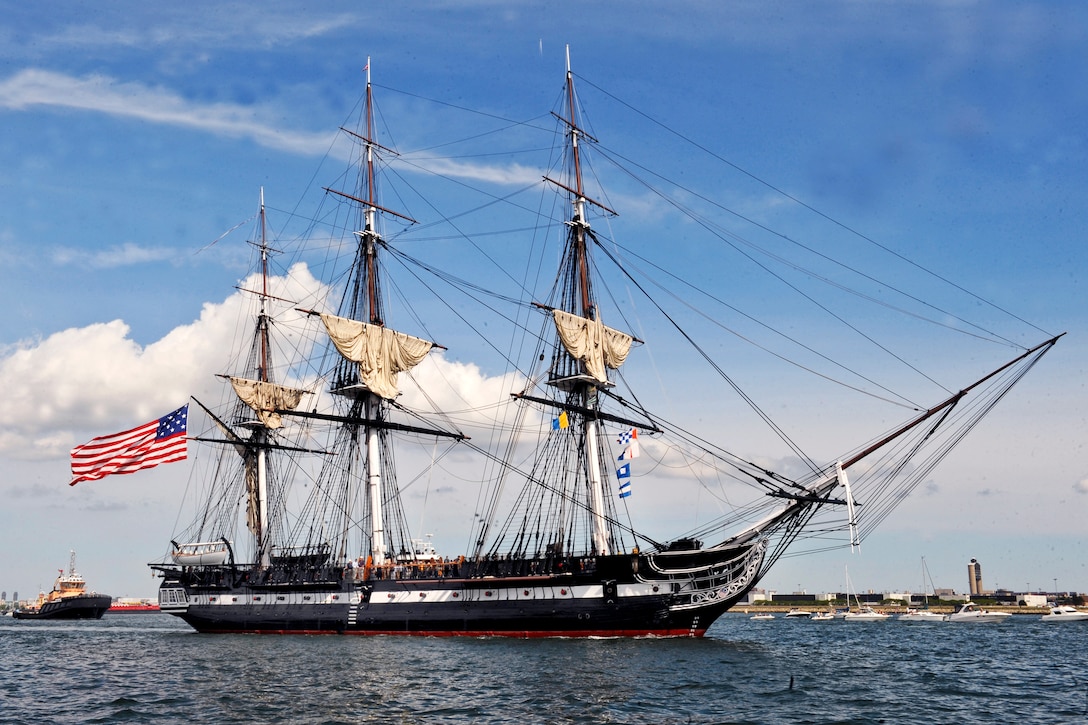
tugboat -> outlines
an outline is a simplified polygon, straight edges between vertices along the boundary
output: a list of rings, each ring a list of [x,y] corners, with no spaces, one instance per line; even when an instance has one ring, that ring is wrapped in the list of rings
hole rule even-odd
[[[85,591],[86,583],[82,576],[75,571],[75,553],[71,550],[68,574],[61,570],[50,593],[40,593],[36,604],[30,607],[13,610],[12,616],[17,619],[100,619],[111,606],[112,598],[108,595]]]

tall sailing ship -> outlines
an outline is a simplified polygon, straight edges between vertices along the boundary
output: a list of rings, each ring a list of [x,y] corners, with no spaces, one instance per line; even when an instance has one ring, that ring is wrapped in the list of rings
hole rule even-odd
[[[584,185],[584,153],[594,140],[582,126],[568,57],[562,111],[555,115],[565,141],[561,173],[546,174],[544,185],[567,198],[559,271],[547,299],[530,301],[543,326],[515,391],[493,425],[513,424],[490,445],[477,444],[446,416],[425,416],[399,400],[403,378],[440,347],[427,337],[391,326],[397,315],[382,284],[396,240],[383,234],[383,223],[414,221],[379,198],[380,158],[394,154],[376,139],[370,67],[359,131],[345,131],[359,148],[359,172],[350,191],[327,189],[329,199],[357,210],[350,274],[329,286],[342,292],[340,304],[284,302],[289,293],[270,290],[263,197],[259,217],[259,271],[242,289],[257,301],[254,332],[240,370],[225,378],[234,394],[225,412],[201,404],[215,432],[195,437],[217,456],[201,488],[202,502],[192,525],[174,536],[170,557],[150,566],[162,577],[159,606],[202,632],[327,633],[492,636],[702,636],[717,618],[746,596],[794,541],[813,525],[854,545],[910,491],[1058,339],[1048,340],[840,459],[810,466],[802,476],[776,472],[690,433],[643,408],[619,371],[640,340],[618,319],[603,319],[594,254],[610,259],[613,253],[590,224],[592,214],[614,214]],[[480,478],[482,493],[465,552],[439,552],[411,532],[394,458],[406,439],[442,442],[486,458]],[[627,509],[632,459],[665,446],[686,445],[703,474],[747,487],[755,495],[704,527],[661,542],[634,527]],[[326,336],[325,344],[297,345],[315,361],[310,369],[276,360],[274,306]]]

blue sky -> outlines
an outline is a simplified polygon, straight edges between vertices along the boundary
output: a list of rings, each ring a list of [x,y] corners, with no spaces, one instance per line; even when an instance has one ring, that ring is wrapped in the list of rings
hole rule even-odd
[[[156,586],[143,564],[162,555],[176,521],[186,463],[69,489],[67,450],[92,436],[128,428],[173,409],[218,371],[215,341],[249,256],[243,243],[212,243],[251,216],[263,185],[274,225],[290,218],[362,93],[362,67],[370,56],[383,114],[400,149],[421,150],[464,133],[478,117],[455,113],[462,106],[516,121],[546,117],[562,87],[565,45],[570,45],[583,100],[604,146],[674,170],[690,189],[711,189],[733,207],[770,217],[776,193],[724,165],[682,167],[683,144],[650,137],[653,124],[620,122],[617,106],[598,87],[704,145],[737,166],[1036,326],[1013,323],[977,302],[962,302],[1027,345],[1067,330],[1067,337],[938,472],[932,486],[911,496],[856,556],[840,552],[780,561],[764,584],[775,589],[842,589],[844,563],[859,589],[916,586],[923,555],[938,585],[965,589],[967,560],[982,560],[987,587],[1088,589],[1083,522],[1088,495],[1085,308],[1088,88],[1088,10],[1074,2],[700,2],[559,4],[478,1],[358,9],[354,4],[214,3],[152,8],[140,3],[56,3],[6,8],[0,31],[0,245],[5,315],[0,316],[0,383],[8,396],[0,429],[0,589],[25,596],[48,584],[73,548],[91,585],[118,596],[149,596]],[[747,278],[689,246],[683,225],[664,226],[647,200],[615,176],[604,184],[624,206],[614,224],[632,244],[666,236],[699,283],[746,299],[786,325],[792,318]],[[743,354],[734,359],[741,379],[771,387],[768,398],[807,447],[831,456],[860,440],[850,418],[864,416],[830,398],[777,396],[777,382]],[[501,190],[538,176],[531,163],[473,161],[451,171]],[[841,228],[793,209],[776,216],[810,244],[846,245]],[[937,367],[944,379],[964,384],[1009,356],[990,354]],[[920,352],[944,345],[911,330],[900,340]],[[837,252],[877,258],[869,246]],[[470,349],[450,353],[463,363],[475,362]]]

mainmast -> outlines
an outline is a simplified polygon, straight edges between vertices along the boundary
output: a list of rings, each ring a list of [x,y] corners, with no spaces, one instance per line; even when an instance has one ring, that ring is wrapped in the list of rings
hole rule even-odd
[[[589,226],[585,216],[585,199],[581,169],[580,149],[578,141],[580,132],[575,115],[576,106],[575,102],[573,76],[571,69],[569,45],[566,49],[566,78],[572,160],[575,193],[573,203],[573,218],[571,224],[574,236],[576,261],[581,300],[582,314],[587,317],[596,316],[593,309],[588,270],[588,263],[586,251],[586,232]]]
[[[598,390],[601,385],[610,385],[604,367],[619,367],[615,360],[593,360],[586,357],[608,356],[606,338],[615,333],[627,338],[619,363],[625,355],[632,338],[603,327],[594,299],[590,276],[587,244],[590,234],[590,226],[586,217],[586,204],[592,203],[611,211],[586,196],[583,183],[579,140],[585,133],[577,123],[573,76],[568,46],[566,57],[566,90],[568,117],[559,119],[567,125],[570,142],[572,180],[570,186],[548,179],[572,195],[572,217],[569,223],[568,288],[564,294],[568,310],[553,310],[561,341],[571,358],[557,360],[552,372],[551,385],[569,390],[574,404],[586,410],[596,411],[598,407]],[[602,474],[599,450],[602,433],[600,420],[591,414],[581,417],[585,439],[584,458],[587,500],[592,530],[592,549],[599,555],[612,554],[613,544],[606,513],[605,486]],[[583,338],[581,342],[575,342],[575,338]]]
[[[374,325],[383,325],[378,285],[376,251],[377,240],[375,196],[373,106],[370,61],[369,56],[366,67],[366,163],[365,167],[367,203],[364,207],[365,224],[363,232],[360,236],[366,267],[366,278],[367,320]],[[371,527],[371,549],[374,566],[382,566],[386,559],[385,525],[382,498],[379,427],[368,426],[366,430],[367,464],[367,499],[369,503]],[[365,402],[365,419],[372,420],[379,418],[381,413],[381,401],[374,392],[367,392]]]
[[[258,518],[255,534],[257,538],[257,549],[261,566],[266,568],[271,562],[271,543],[268,539],[268,497],[267,444],[268,436],[267,429],[264,425],[254,426],[252,438],[257,452],[256,469],[257,482]],[[265,384],[271,382],[268,368],[269,352],[269,324],[267,312],[268,288],[268,255],[266,214],[263,187],[261,187],[259,219],[262,286],[260,297],[260,309],[258,317],[258,359],[257,380]]]
[[[364,145],[364,160],[359,176],[360,189],[354,195],[332,189],[326,190],[357,203],[362,210],[361,230],[354,232],[357,239],[357,272],[343,317],[321,314],[330,337],[343,357],[335,392],[352,400],[352,412],[349,418],[362,421],[365,454],[365,497],[370,523],[370,552],[373,565],[381,566],[391,554],[383,504],[382,436],[386,428],[385,417],[386,401],[397,396],[396,373],[418,364],[430,349],[432,343],[388,329],[385,324],[377,255],[383,241],[377,227],[378,213],[391,214],[414,224],[412,218],[384,208],[377,203],[375,151],[379,150],[395,153],[375,142],[373,98],[369,57],[366,67],[365,135],[342,129]]]

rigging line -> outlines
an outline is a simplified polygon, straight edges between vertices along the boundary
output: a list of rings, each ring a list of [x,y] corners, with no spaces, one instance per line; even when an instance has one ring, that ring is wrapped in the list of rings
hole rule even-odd
[[[749,470],[745,470],[745,466],[759,472],[779,484],[779,488],[783,485],[806,491],[805,486],[782,475],[748,460],[700,437],[659,416],[654,416],[639,405],[632,405],[624,399],[604,389],[599,391],[625,408],[633,409],[663,429],[671,431],[700,451],[747,476],[754,477]],[[757,481],[761,487],[767,482]],[[814,471],[815,476],[820,476],[820,471]],[[739,482],[744,479],[734,478]]]
[[[470,234],[471,237],[486,237],[519,234],[533,232],[543,229],[547,230],[561,228],[565,225],[562,221],[553,223],[537,225],[526,227],[503,229],[491,231],[477,231]],[[465,233],[452,233],[447,235],[421,236],[414,234],[411,241],[418,242],[447,241],[461,239]],[[432,226],[430,223],[422,225],[422,228]]]
[[[457,276],[408,254],[402,250],[391,248],[387,249],[392,255],[401,259],[403,263],[412,265],[421,268],[455,288],[462,289],[469,289],[500,301],[528,308],[533,306],[524,302],[520,299],[501,294],[490,290],[480,285]]]
[[[453,223],[455,219],[477,213],[498,203],[506,203],[516,209],[530,213],[539,217],[539,209],[531,209],[523,205],[514,203],[512,199],[531,189],[539,187],[541,182],[537,181],[519,188],[503,196],[497,196],[481,190],[446,174],[441,174],[405,159],[401,159],[401,163],[433,176],[439,178],[490,198],[489,202],[451,216],[439,213],[439,220],[417,227],[421,230],[442,224],[449,224],[463,239],[467,241],[507,277],[527,293],[523,286],[477,244],[472,236],[466,233]],[[401,174],[396,174],[397,178],[414,190]],[[440,212],[432,203],[426,202],[427,206],[436,212]],[[426,201],[426,195],[419,195]]]
[[[1018,344],[997,333],[932,304],[905,291],[834,259],[819,251],[737,212],[724,207],[717,202],[689,188],[665,178],[635,161],[618,154],[617,157],[667,183],[791,244],[874,283],[891,290],[910,300],[986,334],[982,335],[919,314],[877,299],[805,269],[794,263],[759,246],[739,235],[723,230],[718,232],[719,225],[707,222],[704,217],[651,186],[602,150],[601,155],[613,163],[617,168],[659,196],[669,204],[697,222],[717,237],[726,241],[723,235],[732,237],[747,246],[776,261],[854,296],[911,317],[967,335],[992,342],[996,340],[1018,349],[1023,349],[1023,345]]]
[[[493,340],[475,327],[472,322],[468,319],[450,303],[438,297],[442,304],[459,319],[512,367],[520,370],[515,360],[497,346]],[[468,294],[463,290],[466,295],[509,322],[516,327],[531,335],[535,334],[515,320],[512,320],[501,312],[490,305],[485,304],[481,299]],[[391,256],[401,262],[406,271],[419,281],[425,284],[421,278],[413,271],[411,265],[405,263],[412,259],[390,249]],[[429,271],[433,271],[425,267]]]
[[[200,254],[201,253],[213,246],[226,237],[238,228],[251,222],[261,213],[259,211],[248,218],[225,231],[218,237],[209,243],[197,250],[194,255]]]
[[[513,126],[524,126],[538,130],[551,131],[550,127],[536,126],[532,123],[538,119],[545,118],[551,114],[541,114],[526,121],[521,121],[467,107],[417,94],[388,86],[372,83],[372,87],[418,99],[424,101],[481,116],[498,120]],[[487,135],[490,131],[461,140],[472,140]],[[426,148],[437,148],[445,144]]]
[[[389,407],[399,410],[409,417],[428,427],[434,427],[434,424],[426,417],[420,413],[405,406],[394,400],[388,400]],[[459,436],[463,438],[468,436],[443,412],[437,411],[436,413],[441,420],[449,426]],[[420,387],[420,393],[429,403],[434,404],[433,398],[423,390],[417,383],[417,387]],[[411,370],[406,373],[411,377]]]
[[[1002,384],[993,386],[993,392],[987,397],[983,395],[973,407],[977,408],[967,421],[951,432],[951,438],[926,461],[924,466],[914,473],[916,486],[925,475],[951,452],[954,447],[986,416],[1037,363],[1041,358],[1041,354],[1035,356],[1026,363],[1022,369],[1011,375]],[[867,526],[867,530],[872,530],[891,511],[889,510]]]
[[[730,161],[699,143],[671,128],[656,119],[580,76],[576,76],[600,92],[673,135],[700,150],[760,184],[779,194],[846,231],[890,254],[904,262],[993,308],[1045,334],[1051,334],[1007,310],[933,271],[919,264],[861,232],[830,216]]]
[[[439,178],[491,199],[488,203],[462,211],[452,216],[440,215],[440,219],[436,222],[431,222],[419,225],[416,229],[426,229],[439,223],[476,213],[496,203],[503,202],[509,203],[515,208],[538,216],[539,211],[511,202],[512,198],[541,185],[541,181],[534,181],[518,188],[508,194],[501,196],[495,195],[473,186],[453,176],[438,172],[409,158],[399,157],[395,163],[413,168],[422,173]],[[398,173],[396,177],[409,186],[402,175]],[[392,163],[387,168],[392,170]],[[434,210],[434,205],[427,203]],[[425,195],[419,195],[425,199]]]
[[[969,409],[962,417],[970,417],[967,421],[958,424],[942,442],[940,447],[933,451],[925,460],[920,463],[902,483],[895,487],[895,493],[893,497],[869,512],[870,516],[866,517],[863,528],[864,535],[870,533],[921,481],[940,461],[944,459],[959,442],[993,407],[999,400],[1016,383],[1012,380],[999,394],[986,400],[980,400]],[[893,471],[882,475],[882,482],[878,489],[887,492],[891,478],[897,472]]]
[[[762,327],[835,366],[901,399],[895,400],[879,395],[837,379],[782,355],[729,327],[703,310],[684,300],[660,283],[654,282],[652,277],[643,273],[645,277],[661,290],[715,326],[733,335],[739,339],[792,366],[832,383],[880,401],[914,410],[921,409],[919,405],[872,379],[854,370],[755,318],[665,270],[651,261],[613,241],[614,245],[694,290]],[[613,262],[619,266],[618,261],[613,257]],[[937,385],[948,392],[944,387],[937,383]]]
[[[599,391],[625,408],[635,410],[649,420],[663,429],[671,431],[690,444],[698,451],[713,460],[718,461],[734,470],[736,474],[725,472],[721,468],[711,467],[720,475],[725,474],[731,479],[744,485],[753,482],[767,492],[782,491],[784,485],[803,491],[807,489],[803,485],[757,465],[718,447],[714,446],[721,454],[708,448],[711,444],[662,419],[652,416],[640,406],[633,406],[623,399],[605,390]],[[717,500],[723,500],[696,474],[695,478],[708,493]],[[669,446],[679,452],[679,455],[686,456],[678,446]],[[698,456],[697,462],[706,461],[702,456]],[[680,468],[691,468],[689,462]],[[656,465],[665,465],[661,460]],[[757,470],[760,475],[752,472]],[[746,466],[752,469],[747,471]]]
[[[664,549],[663,545],[652,538],[637,531],[631,526],[601,512],[594,511],[588,503],[556,486],[550,484],[518,468],[503,458],[469,441],[462,441],[462,444],[467,446],[503,468],[514,472],[534,484],[587,513],[600,516],[607,523],[637,538],[648,542],[659,549]]]
[[[696,215],[693,211],[679,205],[657,190],[647,184],[646,187],[718,238],[725,242],[749,261],[814,305],[873,345],[929,381],[948,392],[944,386],[858,328],[807,293],[778,274],[730,241],[724,236],[713,229],[701,215]],[[617,165],[619,169],[641,183],[644,183],[624,168]],[[745,241],[747,245],[760,251],[764,251]],[[1008,343],[1022,349],[1022,346]],[[856,371],[850,371],[862,378]],[[792,341],[799,345],[798,341]]]
[[[598,242],[597,246],[613,261],[620,270],[658,310],[688,342],[749,406],[780,438],[794,453],[806,463],[814,473],[818,470],[815,464],[789,437],[738,385],[690,336],[647,292],[637,280],[620,265],[610,251]]]

